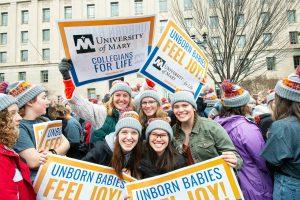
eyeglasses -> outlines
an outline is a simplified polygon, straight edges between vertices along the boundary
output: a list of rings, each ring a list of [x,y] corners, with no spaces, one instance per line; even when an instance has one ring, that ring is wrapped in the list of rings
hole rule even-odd
[[[142,102],[141,105],[143,106],[150,105],[151,106],[155,104],[157,102],[155,101],[149,101],[147,102]]]
[[[169,136],[167,134],[163,134],[151,133],[150,136],[151,137],[155,139],[157,139],[159,136],[161,139],[165,139]]]

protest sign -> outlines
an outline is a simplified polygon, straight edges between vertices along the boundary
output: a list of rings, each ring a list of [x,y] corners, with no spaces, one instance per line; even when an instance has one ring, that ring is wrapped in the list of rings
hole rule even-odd
[[[221,158],[217,157],[203,162],[180,169],[166,174],[126,184],[126,188],[130,199],[137,200],[161,199],[168,200],[179,200],[183,199],[188,200],[198,200],[203,199],[208,200],[214,200],[225,199],[229,200],[244,199],[233,171],[231,167]]]
[[[93,82],[118,78],[128,74],[135,73],[144,65],[151,50],[152,44],[155,18],[153,15],[148,17],[140,17],[121,19],[92,20],[86,21],[66,21],[58,22],[58,24],[66,57],[72,60],[71,72],[75,85],[78,86]]]
[[[34,124],[33,126],[36,144],[36,149],[40,152],[45,150],[54,149],[60,145],[62,138],[62,121],[60,120],[54,120],[56,121],[42,122],[44,123]]]
[[[37,200],[48,199],[71,199],[76,200],[80,199],[85,200],[89,199],[92,200],[100,199],[104,200],[108,199],[112,200],[123,199],[125,192],[125,182],[135,181],[135,179],[124,174],[124,180],[120,180],[117,176],[113,168],[108,167],[60,156],[52,155],[48,157],[46,164],[45,164],[40,167],[36,178],[34,182],[34,188],[37,194]]]
[[[169,20],[162,34],[158,43],[150,55],[145,65],[141,68],[140,73],[163,87],[174,94],[177,89],[193,91],[195,99],[199,96],[202,85],[208,69],[208,60],[201,50],[187,34],[172,21]]]

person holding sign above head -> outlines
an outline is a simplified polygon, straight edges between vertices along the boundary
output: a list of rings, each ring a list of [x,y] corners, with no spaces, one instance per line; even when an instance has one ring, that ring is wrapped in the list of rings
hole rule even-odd
[[[158,119],[152,119],[148,126],[146,130],[146,142],[144,151],[144,155],[142,157],[140,170],[141,172],[142,178],[146,178],[155,176],[170,172],[177,169],[187,166],[185,157],[180,154],[179,153],[174,146],[173,143],[174,136],[173,135],[173,131],[169,123],[165,119],[161,119],[157,118]]]
[[[175,143],[180,152],[186,156],[188,165],[204,161],[221,155],[226,162],[232,167],[236,169],[240,169],[242,165],[242,160],[236,150],[231,140],[225,130],[219,124],[214,121],[210,119],[200,117],[196,114],[197,106],[194,96],[191,92],[187,91],[179,91],[174,94],[171,102],[173,110],[177,120],[176,124],[172,127],[175,135]]]
[[[119,178],[123,179],[122,172],[124,172],[138,179],[140,178],[140,174],[138,169],[141,157],[141,142],[140,138],[142,129],[142,127],[139,121],[139,117],[137,113],[132,111],[122,113],[121,119],[117,123],[115,128],[115,132],[110,134],[105,137],[104,141],[99,141],[95,144],[94,148],[90,150],[87,154],[82,160],[114,168]]]
[[[145,131],[148,125],[149,120],[153,118],[161,118],[168,117],[168,114],[162,110],[161,106],[161,102],[160,97],[157,91],[153,90],[146,90],[142,92],[139,97],[140,111],[140,115],[141,123],[143,127],[141,139],[142,139],[142,141],[146,139],[145,135]]]
[[[14,146],[14,150],[24,159],[31,170],[31,180],[33,181],[36,175],[38,168],[42,164],[46,161],[47,153],[53,153],[61,155],[65,155],[70,147],[68,140],[62,135],[62,141],[60,145],[57,149],[51,149],[51,151],[47,150],[40,152],[36,149],[36,143],[34,132],[33,125],[44,122],[49,120],[46,118],[42,117],[46,112],[49,102],[46,95],[45,90],[42,86],[36,85],[32,85],[28,82],[24,81],[20,81],[9,85],[6,89],[7,94],[14,96],[17,100],[18,104],[20,108],[20,114],[23,118],[20,124],[20,135],[17,142]]]
[[[19,124],[22,118],[18,113],[18,107],[16,99],[12,96],[0,93],[0,195],[1,199],[18,200],[16,199],[25,200],[32,200],[36,199],[36,195],[33,189],[30,178],[30,172],[28,166],[21,160],[19,156],[12,148],[16,142],[19,134]]]
[[[246,200],[263,200],[272,199],[272,180],[264,159],[259,155],[265,144],[261,132],[255,123],[254,123],[245,117],[248,112],[248,103],[250,99],[250,95],[248,91],[239,86],[232,83],[226,80],[221,84],[224,96],[222,100],[222,107],[219,116],[214,119],[225,129],[232,140],[238,152],[241,156],[244,162],[243,166],[237,173],[242,191]]]
[[[110,90],[110,98],[108,102],[104,105],[93,104],[86,99],[82,98],[77,91],[69,73],[70,68],[70,64],[67,59],[63,59],[59,65],[59,69],[64,79],[65,91],[66,98],[68,99],[70,104],[79,117],[86,120],[91,121],[92,125],[95,130],[93,135],[92,142],[95,143],[96,141],[103,140],[105,136],[114,131],[115,131],[115,127],[120,117],[123,112],[133,110],[131,95],[132,90],[128,84],[124,82],[119,80],[114,82],[112,87]]]

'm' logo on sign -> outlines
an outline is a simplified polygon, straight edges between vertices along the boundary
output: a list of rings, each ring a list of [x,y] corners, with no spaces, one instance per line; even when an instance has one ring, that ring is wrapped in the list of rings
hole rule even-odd
[[[161,69],[165,64],[166,61],[160,57],[158,56],[153,64],[153,66],[159,70],[161,70]]]
[[[73,35],[74,42],[76,47],[76,51],[78,54],[85,53],[95,52],[94,43],[93,37],[92,34],[87,34],[85,35]]]

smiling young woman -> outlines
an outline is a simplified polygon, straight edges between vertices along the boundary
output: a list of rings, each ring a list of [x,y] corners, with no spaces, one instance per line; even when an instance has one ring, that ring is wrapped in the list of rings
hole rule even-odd
[[[142,158],[141,163],[140,171],[141,171],[142,178],[146,178],[151,177],[169,172],[183,167],[187,165],[186,160],[175,148],[173,144],[173,132],[171,127],[167,121],[160,119],[155,119],[150,122],[146,130],[146,142],[145,147]]]

